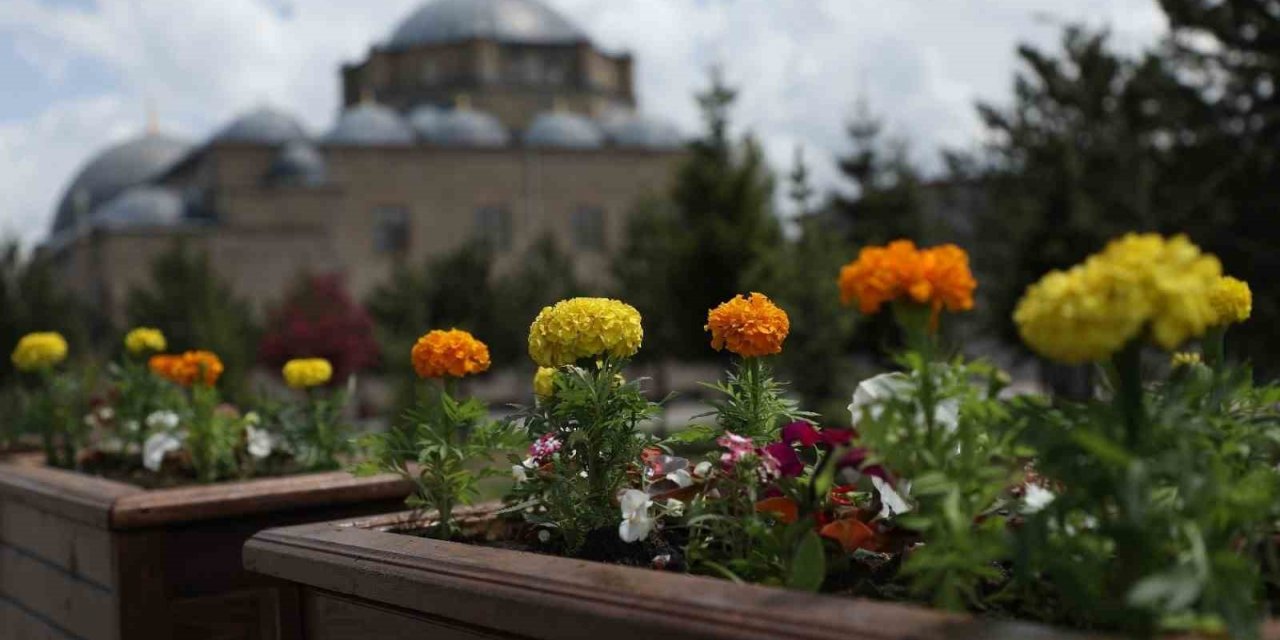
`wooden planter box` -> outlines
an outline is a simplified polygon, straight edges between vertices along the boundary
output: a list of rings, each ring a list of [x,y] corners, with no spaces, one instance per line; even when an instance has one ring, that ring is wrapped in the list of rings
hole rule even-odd
[[[1070,638],[1075,634],[1035,624],[986,620],[905,605],[812,594],[691,576],[434,540],[393,532],[417,524],[410,512],[266,530],[245,545],[244,560],[247,569],[300,585],[300,627],[306,640],[477,640],[482,638],[567,640],[634,639],[690,640],[925,638]]]
[[[411,487],[392,475],[360,479],[338,472],[159,490],[151,490],[74,472],[44,467],[36,456],[11,456],[0,463],[0,639],[15,640],[55,638],[76,640],[236,638],[269,640],[298,637],[297,589],[285,583],[241,569],[241,548],[246,539],[264,528],[362,515],[400,508]]]

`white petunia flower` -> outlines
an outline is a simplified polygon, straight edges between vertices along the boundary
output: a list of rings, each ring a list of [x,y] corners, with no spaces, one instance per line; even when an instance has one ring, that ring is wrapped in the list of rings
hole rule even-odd
[[[169,410],[162,410],[151,413],[145,420],[146,426],[152,430],[171,430],[177,427],[180,419],[176,412]]]
[[[655,521],[648,511],[652,503],[647,494],[639,490],[629,489],[621,493],[620,497],[622,521],[619,527],[619,535],[624,542],[633,543],[646,538],[652,529]]]
[[[245,429],[246,429],[247,449],[250,455],[257,459],[264,459],[270,456],[274,447],[274,442],[271,434],[266,429],[257,429],[250,424],[246,424]]]
[[[853,394],[851,403],[848,407],[854,427],[861,420],[864,410],[874,419],[878,419],[885,403],[893,399],[908,397],[915,390],[915,385],[907,375],[898,372],[877,375],[860,383]],[[937,402],[934,413],[934,422],[949,432],[954,431],[958,424],[959,399],[952,397]],[[917,420],[923,422],[923,416],[917,416]]]
[[[528,474],[524,465],[512,465],[511,469],[514,480],[518,485],[528,480]]]
[[[152,434],[145,442],[143,448],[143,466],[152,472],[159,471],[167,454],[180,449],[182,445],[181,435],[165,431]]]
[[[1053,492],[1037,484],[1026,484],[1023,499],[1022,513],[1031,514],[1040,511],[1053,502],[1056,496]]]
[[[895,489],[890,483],[877,476],[871,475],[870,479],[875,489],[879,495],[882,507],[879,517],[886,518],[902,514],[911,510],[911,506],[907,502]],[[904,493],[910,490],[908,486],[904,488]]]
[[[687,469],[681,469],[670,473],[666,474],[665,478],[675,483],[681,488],[687,488],[693,484],[693,477]]]
[[[702,461],[697,464],[694,469],[694,475],[699,478],[704,478],[708,477],[712,470],[712,464],[708,461]]]

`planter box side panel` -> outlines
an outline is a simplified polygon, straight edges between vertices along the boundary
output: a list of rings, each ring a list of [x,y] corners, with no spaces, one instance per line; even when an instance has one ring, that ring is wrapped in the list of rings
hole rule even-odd
[[[378,520],[341,522],[265,531],[245,545],[245,567],[346,597],[367,607],[390,607],[429,622],[447,620],[460,627],[484,630],[499,637],[516,636],[553,640],[640,639],[660,637],[670,640],[744,640],[751,639],[828,640],[833,637],[892,638],[1070,638],[1073,634],[1033,624],[998,622],[897,604],[824,596],[689,576],[432,540],[378,531]],[[388,523],[404,518],[402,514],[384,518]],[[308,638],[318,637],[307,624]]]
[[[14,499],[8,494],[0,496],[0,601],[3,605],[3,629],[13,629],[12,638],[41,637],[49,633],[52,637],[88,640],[112,640],[120,637],[118,586],[112,533],[58,513],[33,507],[31,502]]]
[[[302,594],[303,627],[307,630],[307,640],[365,640],[369,638],[384,640],[516,640],[528,637],[503,634],[426,617],[419,613],[374,604],[315,589],[303,589]]]

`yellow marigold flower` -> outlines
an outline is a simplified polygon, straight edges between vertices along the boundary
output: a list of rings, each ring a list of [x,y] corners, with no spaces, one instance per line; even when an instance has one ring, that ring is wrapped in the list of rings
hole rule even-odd
[[[1202,359],[1200,353],[1190,352],[1177,352],[1172,355],[1171,362],[1171,366],[1175,368],[1179,367],[1190,366],[1202,363]]]
[[[709,311],[707,324],[703,327],[712,333],[711,346],[718,351],[726,347],[732,352],[744,357],[756,357],[781,353],[783,343],[789,332],[789,319],[786,313],[763,294],[752,292],[748,298],[739,295]]]
[[[198,383],[208,386],[214,386],[224,371],[224,365],[218,356],[212,352],[201,350],[194,350],[178,355],[162,354],[154,356],[149,360],[149,367],[152,372],[185,387]]]
[[[1251,316],[1252,306],[1252,298],[1250,286],[1244,281],[1228,276],[1224,276],[1216,281],[1209,293],[1209,300],[1217,316],[1217,325],[1225,325],[1243,322]]]
[[[17,369],[28,372],[51,368],[65,360],[68,353],[68,345],[65,339],[61,334],[54,332],[37,332],[25,335],[19,341],[11,355],[11,360]]]
[[[1104,360],[1146,331],[1159,346],[1170,350],[1207,330],[1216,317],[1208,300],[1208,291],[1221,272],[1217,258],[1204,254],[1183,235],[1167,239],[1155,234],[1131,234],[1111,242],[1103,251],[1065,272],[1054,270],[1028,289],[1013,314],[1023,340],[1034,350],[1048,358],[1070,364]]]
[[[902,299],[929,306],[936,314],[944,308],[953,312],[970,310],[973,306],[973,296],[977,283],[970,270],[968,253],[953,243],[920,250],[909,240],[897,240],[883,247],[866,247],[861,250],[858,259],[842,268],[838,282],[843,303],[847,305],[856,301],[862,314],[877,313],[885,303]]]
[[[641,316],[635,308],[621,301],[602,298],[571,298],[542,309],[531,325],[528,341],[530,357],[542,367],[557,367],[574,363],[579,359],[609,355],[622,358],[633,356],[639,349],[643,339]]]
[[[131,354],[138,355],[153,352],[163,352],[167,347],[167,342],[163,333],[158,329],[146,327],[138,327],[128,332],[125,337],[124,342],[126,348]]]
[[[333,372],[332,365],[326,358],[306,358],[304,359],[292,359],[283,366],[282,373],[284,379],[289,387],[297,389],[319,386],[326,384],[331,380]]]
[[[533,381],[533,387],[535,395],[542,398],[548,398],[554,395],[555,386],[554,381],[557,369],[549,367],[539,367],[536,372]]]
[[[447,331],[443,330],[433,330],[419,338],[411,352],[411,358],[415,371],[419,377],[426,378],[459,377],[482,373],[488,370],[491,364],[489,350],[486,344],[465,330],[452,329]]]

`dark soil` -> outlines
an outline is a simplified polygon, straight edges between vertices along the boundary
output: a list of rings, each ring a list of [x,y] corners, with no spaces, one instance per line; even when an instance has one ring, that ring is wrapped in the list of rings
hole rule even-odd
[[[173,488],[200,484],[190,466],[180,460],[168,459],[158,473],[145,468],[136,454],[129,455],[111,452],[91,451],[82,456],[78,471],[88,474],[149,489]],[[306,471],[287,457],[274,456],[256,464],[252,472],[238,477],[228,477],[222,481],[229,481],[293,475]]]

